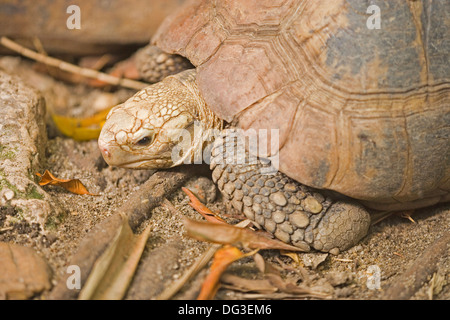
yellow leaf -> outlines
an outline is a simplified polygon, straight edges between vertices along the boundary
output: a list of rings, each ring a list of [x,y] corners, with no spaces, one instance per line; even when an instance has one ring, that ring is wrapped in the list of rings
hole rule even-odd
[[[300,259],[297,253],[289,251],[281,251],[281,254],[289,257],[296,262],[296,263],[300,265],[301,263]]]
[[[91,117],[83,118],[79,118],[62,116],[54,114],[52,116],[53,121],[61,133],[78,141],[82,141],[94,139],[97,139],[100,133],[102,127],[111,108],[109,108],[104,110],[97,113]]]

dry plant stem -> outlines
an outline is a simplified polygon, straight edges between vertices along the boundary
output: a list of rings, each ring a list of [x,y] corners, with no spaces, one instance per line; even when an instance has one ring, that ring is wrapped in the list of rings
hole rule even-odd
[[[15,227],[12,226],[8,227],[0,228],[0,232],[8,231],[14,229],[14,228]]]
[[[407,299],[411,298],[420,287],[426,282],[428,277],[432,275],[436,270],[437,264],[445,255],[449,256],[450,238],[450,231],[447,231],[446,233],[429,246],[421,256],[415,260],[411,267],[398,277],[397,281],[390,286],[385,292],[382,299],[393,299],[391,300]]]
[[[47,65],[58,68],[65,71],[101,81],[113,85],[121,86],[132,89],[139,90],[149,85],[149,84],[129,79],[120,78],[88,68],[82,68],[55,58],[44,55],[24,47],[11,40],[6,37],[1,37],[0,42],[2,45],[24,56]]]

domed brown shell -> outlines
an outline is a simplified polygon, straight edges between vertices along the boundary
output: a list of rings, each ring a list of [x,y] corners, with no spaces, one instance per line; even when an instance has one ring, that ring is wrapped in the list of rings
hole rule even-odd
[[[379,207],[401,208],[422,206],[449,200],[450,179],[450,0],[418,1],[396,0],[378,1],[380,29],[369,27],[375,17],[368,7],[372,2],[356,0],[311,1],[305,0],[260,0],[238,1],[234,0],[206,1],[195,0],[188,3],[164,22],[153,39],[154,43],[165,51],[185,56],[197,67],[199,88],[207,104],[218,116],[240,128],[280,129],[280,171],[309,186],[336,191]]]

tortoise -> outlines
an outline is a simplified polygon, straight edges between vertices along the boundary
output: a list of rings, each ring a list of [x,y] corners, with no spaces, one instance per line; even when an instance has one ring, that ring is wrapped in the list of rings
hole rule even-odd
[[[193,0],[165,20],[152,39],[152,45],[167,53],[186,57],[195,67],[173,75],[140,91],[124,103],[113,108],[109,114],[98,141],[103,157],[109,165],[130,168],[168,168],[194,159],[203,149],[212,129],[228,133],[215,140],[211,160],[212,177],[222,192],[238,210],[283,241],[291,243],[304,251],[317,250],[336,254],[358,243],[368,233],[370,218],[367,208],[382,210],[403,210],[423,207],[450,200],[450,142],[450,25],[447,18],[450,1],[377,1],[378,17],[370,13],[368,2],[355,0],[320,1],[296,0],[221,1]],[[255,149],[234,136],[246,137],[266,151],[254,156]],[[174,157],[179,152],[180,130],[187,134],[184,156]],[[227,159],[225,150],[238,142],[246,147]],[[379,28],[373,27],[369,21],[379,18]],[[278,159],[277,170],[264,170],[275,167],[272,159]]]

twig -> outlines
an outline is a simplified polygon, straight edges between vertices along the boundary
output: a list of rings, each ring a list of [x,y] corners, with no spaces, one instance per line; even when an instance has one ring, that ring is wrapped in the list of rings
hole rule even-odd
[[[13,229],[15,227],[12,226],[8,227],[0,228],[0,232],[8,231]]]
[[[152,209],[159,205],[165,198],[168,195],[176,190],[192,175],[187,168],[180,167],[169,170],[158,171],[151,176],[145,183],[141,185],[139,190],[131,195],[123,205],[116,210],[128,213],[130,225],[134,231],[140,226],[140,224],[148,218]]]
[[[354,260],[352,259],[336,258],[333,257],[334,262],[335,261],[344,262],[354,262]]]
[[[58,59],[41,54],[22,46],[6,37],[1,37],[0,42],[2,45],[24,56],[47,65],[61,69],[61,70],[80,75],[86,77],[96,79],[103,82],[132,89],[139,90],[149,85],[149,84],[129,79],[120,78],[88,68],[83,68]]]

